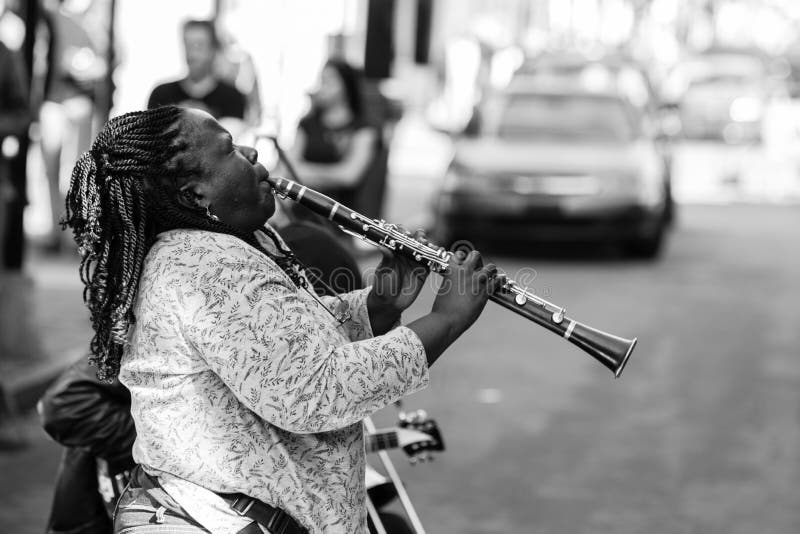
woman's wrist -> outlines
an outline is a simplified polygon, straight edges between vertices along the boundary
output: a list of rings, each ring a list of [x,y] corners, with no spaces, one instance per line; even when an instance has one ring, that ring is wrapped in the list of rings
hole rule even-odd
[[[440,311],[432,311],[428,314],[442,325],[443,330],[446,334],[445,338],[448,345],[452,343],[463,333],[465,329],[457,319],[451,315]]]

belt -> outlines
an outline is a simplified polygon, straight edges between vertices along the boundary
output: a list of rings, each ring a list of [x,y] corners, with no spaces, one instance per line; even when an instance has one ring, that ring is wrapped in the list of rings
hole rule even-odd
[[[307,530],[298,523],[293,517],[282,510],[269,505],[261,501],[240,493],[218,494],[237,514],[251,519],[259,525],[263,526],[272,534],[308,534]],[[243,534],[260,533],[260,529],[247,527],[236,534]]]

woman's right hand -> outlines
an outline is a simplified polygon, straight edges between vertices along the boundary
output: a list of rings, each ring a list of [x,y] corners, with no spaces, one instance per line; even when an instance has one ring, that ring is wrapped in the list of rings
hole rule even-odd
[[[502,285],[503,277],[498,275],[497,268],[491,264],[483,266],[481,256],[476,250],[466,254],[458,251],[452,255],[448,269],[442,274],[443,278],[438,294],[433,304],[431,312],[407,325],[419,337],[425,349],[429,366],[433,364],[449,345],[453,343],[466,329],[473,324],[482,311],[490,295]]]
[[[466,254],[460,250],[452,255],[448,269],[443,274],[442,282],[432,308],[431,313],[442,317],[450,325],[452,334],[456,337],[462,333],[473,324],[480,314],[493,291],[497,290],[501,282],[498,276],[498,270],[492,263],[484,266],[480,253],[474,250]]]

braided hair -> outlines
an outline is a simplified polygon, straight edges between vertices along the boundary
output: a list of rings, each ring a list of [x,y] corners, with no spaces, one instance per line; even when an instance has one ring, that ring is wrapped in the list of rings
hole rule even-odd
[[[130,326],[135,320],[133,309],[145,256],[160,232],[178,228],[193,228],[235,235],[271,258],[300,286],[306,286],[299,263],[293,254],[281,246],[276,235],[266,228],[262,230],[275,244],[280,255],[270,254],[252,233],[246,234],[208,215],[204,208],[187,209],[176,200],[183,177],[193,172],[181,157],[187,146],[181,135],[180,122],[182,110],[172,105],[149,110],[129,113],[110,119],[98,135],[89,151],[82,154],[74,167],[66,200],[66,213],[61,222],[63,228],[71,227],[81,257],[80,274],[84,287],[83,298],[89,309],[94,335],[90,344],[90,362],[98,367],[98,379],[110,381],[118,375],[121,356]]]

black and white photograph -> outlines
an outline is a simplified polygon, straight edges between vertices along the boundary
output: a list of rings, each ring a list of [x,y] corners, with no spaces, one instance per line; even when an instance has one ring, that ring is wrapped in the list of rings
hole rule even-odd
[[[0,0],[0,534],[800,534],[800,3],[796,0]]]

